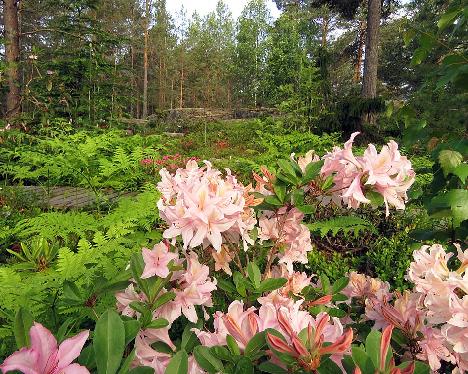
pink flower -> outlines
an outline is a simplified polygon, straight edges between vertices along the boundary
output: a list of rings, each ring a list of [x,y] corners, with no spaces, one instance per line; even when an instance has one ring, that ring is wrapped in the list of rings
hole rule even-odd
[[[177,281],[177,287],[172,290],[177,294],[175,300],[168,304],[180,314],[184,314],[190,321],[195,323],[198,319],[198,318],[195,308],[196,305],[207,306],[212,306],[212,302],[211,295],[212,291],[216,290],[216,280],[212,281],[209,277],[209,270],[208,266],[200,264],[195,253],[191,253],[187,255],[187,268],[186,272],[182,273],[180,277]]]
[[[244,307],[243,302],[235,300],[237,301],[232,302],[228,309],[228,314],[223,315],[222,319],[226,329],[229,333],[238,342],[241,349],[244,349],[247,344],[250,340],[258,331],[258,316],[254,313],[256,308],[252,307],[244,311]]]
[[[310,163],[314,163],[320,161],[320,157],[316,154],[314,150],[310,150],[303,156],[299,156],[297,160],[297,163],[299,167],[303,173],[305,172],[306,168]],[[291,160],[295,161],[295,155],[296,154],[292,153],[290,159],[291,157]]]
[[[386,207],[386,215],[389,216],[389,207],[393,206],[397,209],[404,209],[407,198],[406,192],[414,182],[415,174],[409,161],[405,156],[401,156],[396,142],[391,141],[378,153],[374,145],[370,143],[362,156],[353,156],[352,145],[355,137],[360,133],[355,132],[345,144],[343,149],[334,146],[333,151],[324,156],[324,164],[321,171],[323,177],[333,176],[334,185],[331,190],[334,199],[339,196],[348,207],[358,208],[361,203],[370,203],[363,190],[369,190],[382,194]]]
[[[84,331],[73,337],[65,340],[58,346],[56,339],[47,329],[40,324],[35,322],[30,330],[31,348],[23,348],[9,356],[0,367],[4,373],[11,371],[17,370],[27,374],[57,374],[61,373],[70,374],[85,374],[90,372],[83,366],[72,363],[79,355],[89,335],[89,331]]]
[[[185,169],[177,169],[176,174],[171,176],[165,168],[159,171],[162,179],[157,188],[162,192],[162,197],[158,204],[161,217],[171,226],[163,233],[164,237],[174,240],[181,235],[185,248],[193,248],[200,245],[206,246],[211,244],[216,251],[220,251],[222,243],[231,237],[235,239],[242,238],[245,250],[253,242],[248,233],[253,229],[256,221],[252,210],[246,202],[246,189],[227,169],[227,175],[223,178],[220,171],[212,168],[209,162],[205,161],[206,167],[199,168],[196,161],[190,159]]]
[[[416,357],[421,360],[428,361],[430,366],[433,371],[437,371],[441,366],[440,360],[442,360],[450,362],[455,363],[455,360],[453,356],[444,344],[444,338],[438,329],[430,327],[424,327],[422,330],[423,338],[418,344],[421,351]]]
[[[130,284],[123,292],[119,292],[115,294],[116,300],[117,300],[116,307],[121,314],[125,316],[131,317],[136,316],[137,312],[129,306],[131,302],[140,302],[146,300],[146,296],[142,294],[138,294],[135,290],[133,284]]]
[[[154,246],[153,251],[146,248],[142,248],[142,253],[145,264],[144,270],[141,276],[142,279],[149,278],[154,276],[158,276],[162,278],[166,278],[169,274],[168,264],[172,261],[177,259],[178,255],[174,253],[170,252],[168,247],[165,243],[161,242]]]
[[[275,247],[281,249],[277,255],[280,264],[285,264],[289,273],[293,273],[293,263],[296,262],[304,264],[308,262],[307,253],[312,250],[312,246],[310,236],[310,232],[306,226],[302,224],[303,215],[298,209],[294,208],[290,209],[283,207],[275,213],[271,212],[265,212],[263,216],[259,219],[259,237],[260,241],[270,240],[275,243]]]
[[[218,311],[214,315],[214,323],[213,321],[214,328],[214,332],[207,331],[203,331],[199,329],[193,328],[192,330],[197,336],[197,337],[204,346],[211,347],[217,345],[226,345],[226,338],[228,331],[224,325],[223,318],[224,314]]]

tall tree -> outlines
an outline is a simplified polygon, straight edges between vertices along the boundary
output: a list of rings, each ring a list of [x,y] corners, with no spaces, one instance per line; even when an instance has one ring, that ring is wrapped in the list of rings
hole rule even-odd
[[[5,53],[6,61],[6,72],[8,84],[8,89],[6,101],[7,110],[5,115],[9,119],[14,119],[20,112],[21,108],[20,89],[19,62],[20,56],[19,33],[18,12],[19,0],[3,0],[4,6],[4,29],[6,45]]]
[[[151,5],[151,0],[145,0],[145,8],[144,31],[144,40],[143,63],[143,99],[142,118],[146,118],[148,114],[148,47],[149,47],[148,43],[149,29],[151,10],[150,11]]]
[[[259,102],[263,102],[263,95],[261,91],[262,85],[262,80],[265,75],[265,69],[267,54],[267,37],[270,26],[271,16],[264,0],[251,0],[244,8],[238,21],[237,39],[235,61],[235,69],[236,91],[240,104],[257,106]]]
[[[367,20],[366,37],[365,52],[364,67],[362,87],[362,97],[371,99],[377,97],[377,80],[378,62],[379,32],[381,13],[381,0],[368,0],[367,11]]]

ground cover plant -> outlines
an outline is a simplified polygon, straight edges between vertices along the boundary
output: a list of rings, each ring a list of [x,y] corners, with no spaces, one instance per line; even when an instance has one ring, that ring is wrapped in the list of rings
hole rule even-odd
[[[441,245],[423,246],[415,250],[407,274],[409,289],[392,292],[389,283],[354,272],[332,281],[324,274],[317,276],[294,270],[294,264],[306,264],[313,249],[308,226],[324,235],[330,232],[358,235],[373,224],[356,216],[342,222],[335,218],[328,221],[328,227],[303,223],[305,216],[313,217],[316,211],[324,207],[338,205],[354,210],[369,204],[390,217],[394,209],[404,210],[408,192],[416,177],[410,161],[400,154],[397,143],[391,141],[379,151],[370,144],[360,157],[353,152],[354,133],[342,148],[337,146],[321,157],[314,151],[278,161],[275,167],[254,174],[252,184],[244,185],[228,170],[223,174],[207,161],[187,160],[186,165],[172,172],[162,167],[156,193],[151,189],[132,200],[124,201],[112,212],[98,221],[86,212],[73,222],[76,213],[62,213],[58,226],[52,226],[52,217],[60,213],[44,213],[19,224],[15,233],[19,238],[34,237],[29,247],[24,243],[14,257],[10,267],[2,269],[5,299],[3,308],[5,351],[9,352],[13,343],[22,349],[7,357],[2,365],[2,371],[45,372],[50,361],[57,370],[110,372],[147,370],[164,373],[195,372],[342,372],[427,372],[447,366],[466,370],[464,351],[464,316],[466,253],[458,246],[457,262],[452,262]],[[38,317],[49,326],[56,326],[57,338],[41,323],[33,321]],[[97,320],[93,333],[87,327],[89,318]],[[155,222],[166,223],[163,232],[155,230]],[[44,299],[32,304],[24,299],[32,296]],[[13,315],[17,303],[24,305]],[[25,280],[20,275],[33,270]],[[117,309],[108,309],[113,299]],[[54,308],[51,316],[48,308],[50,301]],[[65,340],[74,331],[83,331]],[[28,283],[18,288],[18,281]],[[125,214],[129,218],[117,222]]]

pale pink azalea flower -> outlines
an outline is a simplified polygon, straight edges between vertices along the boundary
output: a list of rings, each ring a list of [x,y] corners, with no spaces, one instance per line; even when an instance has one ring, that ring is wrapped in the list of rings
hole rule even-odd
[[[294,272],[290,273],[287,268],[285,264],[281,264],[278,266],[274,266],[271,271],[271,278],[286,278],[287,282],[284,286],[276,291],[280,293],[285,296],[289,296],[291,293],[296,296],[300,294],[303,289],[311,284],[311,279],[312,275],[308,277],[305,272]]]
[[[443,360],[449,362],[455,363],[455,359],[448,349],[444,344],[444,339],[442,335],[438,329],[430,327],[423,327],[421,331],[423,335],[423,339],[418,342],[419,347],[422,351],[415,356],[421,360],[428,362],[431,370],[436,371],[440,369],[441,365],[440,361]]]
[[[169,263],[178,259],[178,255],[169,251],[169,247],[163,242],[159,242],[161,243],[156,244],[152,250],[145,248],[142,249],[142,254],[145,264],[145,266],[141,278],[144,279],[149,278],[154,276],[158,276],[164,278],[168,277],[170,271],[168,267]]]
[[[314,163],[320,161],[320,157],[316,154],[314,150],[310,150],[303,156],[299,156],[297,160],[297,162],[295,158],[295,153],[292,153],[290,157],[292,161],[296,161],[298,165],[302,172],[304,173],[307,167],[310,163]]]
[[[244,349],[252,337],[258,332],[258,315],[254,313],[256,310],[253,306],[244,311],[244,305],[242,301],[238,301],[236,300],[229,305],[228,312],[221,317],[228,332],[238,343],[240,349]]]
[[[433,272],[442,277],[447,277],[449,274],[447,263],[452,254],[447,254],[442,245],[438,244],[435,244],[431,246],[424,245],[419,249],[414,251],[413,254],[414,261],[410,265],[408,272],[408,278],[415,284],[420,278],[424,278],[428,272]]]
[[[17,370],[27,374],[89,374],[88,368],[80,365],[72,363],[79,355],[89,335],[89,331],[84,331],[71,338],[66,339],[59,346],[53,334],[39,323],[35,322],[29,331],[31,343],[31,348],[23,348],[6,358],[0,368],[3,373]]]
[[[280,264],[285,264],[289,273],[293,273],[293,262],[304,263],[308,263],[307,252],[312,251],[312,246],[310,236],[310,232],[306,226],[301,223],[304,215],[297,208],[288,209],[287,206],[279,209],[276,213],[270,212],[264,212],[262,217],[259,220],[259,236],[260,242],[267,240],[273,241],[280,249],[278,256]]]
[[[174,175],[169,174],[164,168],[160,172],[162,180],[158,185],[163,197],[157,202],[161,217],[171,226],[163,233],[163,237],[174,240],[181,235],[185,249],[203,245],[212,245],[215,250],[220,251],[222,243],[229,237],[241,238],[246,250],[248,244],[254,244],[249,234],[256,222],[252,210],[246,201],[247,189],[231,174],[230,170],[226,170],[227,175],[223,178],[220,171],[212,168],[211,163],[205,161],[205,166],[200,168],[196,162],[192,160],[187,163],[186,169],[178,169]]]
[[[144,294],[140,294],[135,291],[133,283],[131,283],[123,292],[119,292],[115,294],[116,300],[117,300],[116,305],[117,310],[124,316],[133,317],[139,314],[135,310],[130,307],[130,303],[135,302],[139,302],[146,301],[146,297]]]
[[[192,330],[197,336],[197,337],[204,346],[211,347],[217,345],[226,345],[226,338],[228,331],[225,326],[223,319],[224,314],[218,311],[214,315],[214,320],[213,324],[214,326],[214,332],[207,331],[194,328]]]
[[[350,208],[358,208],[361,203],[370,203],[363,190],[371,190],[382,195],[386,206],[386,213],[388,217],[390,206],[400,209],[404,209],[407,198],[406,192],[414,182],[415,174],[408,159],[399,153],[397,143],[391,141],[378,153],[374,145],[370,143],[362,156],[353,156],[352,145],[354,138],[360,133],[355,132],[345,144],[343,149],[336,147],[329,153],[324,156],[324,164],[321,170],[322,178],[333,176],[334,185],[331,190],[332,196],[341,198]]]
[[[212,281],[209,277],[209,270],[208,266],[200,264],[195,253],[187,254],[187,269],[177,281],[177,286],[174,290],[176,297],[174,301],[170,303],[173,308],[187,317],[190,321],[195,323],[198,319],[195,307],[196,305],[207,306],[212,306],[212,302],[211,295],[212,291],[216,290],[216,280]]]

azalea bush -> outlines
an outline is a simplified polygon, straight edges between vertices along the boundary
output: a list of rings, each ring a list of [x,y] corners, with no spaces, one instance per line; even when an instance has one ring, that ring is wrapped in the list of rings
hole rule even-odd
[[[389,283],[353,271],[333,282],[326,276],[298,271],[298,267],[307,264],[309,253],[314,251],[309,229],[304,223],[305,216],[312,221],[318,208],[337,205],[353,209],[368,205],[374,209],[383,209],[388,217],[393,209],[404,210],[408,192],[416,177],[411,162],[399,152],[397,143],[391,141],[378,152],[371,143],[360,156],[353,151],[354,133],[346,143],[321,156],[310,150],[303,156],[279,160],[276,168],[262,168],[260,173],[253,175],[253,184],[241,184],[228,168],[223,174],[206,161],[201,165],[195,160],[189,160],[184,167],[172,172],[165,168],[160,170],[161,181],[156,185],[162,197],[157,202],[160,218],[166,222],[162,241],[133,255],[126,269],[122,269],[120,288],[115,294],[116,307],[94,317],[97,323],[60,328],[54,336],[24,309],[17,313],[14,327],[18,351],[9,356],[0,367],[4,373],[17,369],[26,373],[92,372],[107,373],[125,372],[186,373],[428,373],[434,371],[461,373],[468,369],[468,251],[458,247],[456,257],[439,245],[423,246],[415,251],[406,276],[413,288],[401,293],[391,291]]]

